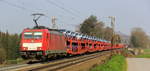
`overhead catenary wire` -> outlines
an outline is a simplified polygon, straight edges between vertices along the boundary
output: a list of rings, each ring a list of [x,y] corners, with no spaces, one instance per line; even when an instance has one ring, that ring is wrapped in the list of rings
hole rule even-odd
[[[78,15],[80,14],[80,17],[81,19],[86,16],[84,15],[78,10],[71,7],[69,7],[67,6],[68,9],[71,9],[69,10]],[[65,4],[60,0],[52,0],[55,1],[57,3],[61,4],[61,6],[65,6]],[[74,18],[71,18],[71,20],[74,20]],[[82,16],[81,17],[81,15],[82,15]],[[78,19],[79,19],[79,18],[78,17]]]
[[[58,25],[61,25],[61,27],[58,28],[66,27],[66,26],[69,27],[69,26],[76,26],[75,24],[69,24],[69,23],[64,22],[63,20],[57,18],[57,20],[58,22],[61,23],[61,24]],[[43,16],[46,17],[48,19],[53,18],[47,15]],[[63,24],[62,24],[63,23]]]
[[[77,15],[71,11],[61,6],[54,2],[50,0],[45,0],[46,2],[55,6],[55,7],[59,8],[68,13],[74,16],[79,18],[80,16]]]
[[[78,14],[82,13],[81,12],[77,10],[70,7],[67,8],[73,11],[71,12],[74,12]],[[66,5],[60,1],[56,0],[53,0],[60,4],[64,6]]]
[[[63,15],[61,14],[56,14],[60,17],[62,18],[58,20],[59,22],[64,23],[64,26],[66,24],[71,26],[71,24],[69,24],[65,23],[62,19],[63,19]],[[73,20],[76,18],[73,17],[69,19]],[[48,16],[46,15],[44,16],[48,18]],[[49,19],[51,18],[50,16]],[[41,8],[41,10],[42,10],[42,9]],[[48,10],[47,9],[47,11],[48,11]]]
[[[24,7],[25,6],[21,6],[13,3],[6,0],[0,0],[0,2],[2,2],[10,6],[21,9],[21,10],[25,10],[30,12],[34,12],[34,11]],[[36,9],[39,10],[43,10],[41,9]],[[22,4],[24,4],[23,2]],[[59,16],[61,16],[60,14]]]
[[[33,12],[33,10],[29,10],[29,9],[19,5],[9,2],[6,0],[0,0],[0,2],[4,3],[10,6],[23,10],[30,12]],[[60,16],[60,15],[59,14],[59,16]],[[47,17],[48,17],[48,16],[47,15]]]
[[[34,11],[24,7],[13,3],[9,2],[6,0],[0,0],[0,2],[2,2],[9,5],[10,6],[21,9],[22,10],[24,10],[30,12],[34,12]],[[58,16],[62,17],[62,15],[60,15]],[[72,19],[74,19],[73,16]],[[64,9],[67,11],[65,8]]]
[[[9,5],[13,7],[18,8],[25,11],[32,12],[33,12],[33,11],[22,6],[9,2],[6,0],[0,0],[0,2],[2,2]]]
[[[23,6],[21,6],[16,4],[8,1],[6,0],[0,0],[0,2],[7,4],[8,5],[25,11],[27,11],[31,13],[31,12],[35,12],[33,10],[31,10]],[[73,26],[71,24],[66,23],[66,22],[62,21],[61,19],[58,20],[60,23],[64,23],[64,25]],[[48,16],[46,15],[45,15],[46,18],[50,19],[51,17]],[[59,17],[61,17],[60,14]],[[74,18],[73,18],[74,19]],[[62,25],[62,24],[61,24]],[[62,27],[63,27],[63,26]]]

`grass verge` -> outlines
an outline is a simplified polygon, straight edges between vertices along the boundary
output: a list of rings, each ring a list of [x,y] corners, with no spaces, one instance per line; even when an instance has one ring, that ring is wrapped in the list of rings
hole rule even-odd
[[[150,54],[141,54],[139,55],[135,56],[138,58],[150,58]]]
[[[6,64],[18,64],[24,61],[22,58],[18,58],[15,60],[7,60]]]
[[[2,64],[0,64],[0,67],[2,67],[15,64],[21,64],[25,62],[26,61],[21,58],[16,58],[18,59],[11,60],[7,60]]]
[[[112,56],[112,58],[107,62],[105,64],[99,65],[91,69],[90,71],[126,71],[127,66],[125,57],[121,55],[114,55],[116,56]]]
[[[140,54],[135,56],[135,57],[140,58],[150,58],[150,49],[144,49],[143,48],[144,52]]]
[[[150,49],[144,49],[144,52],[149,53],[150,51]]]

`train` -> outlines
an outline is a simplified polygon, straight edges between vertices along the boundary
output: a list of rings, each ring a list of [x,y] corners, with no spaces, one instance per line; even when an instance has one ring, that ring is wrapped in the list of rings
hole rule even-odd
[[[20,53],[23,59],[27,59],[34,58],[40,60],[44,60],[52,57],[61,56],[75,55],[79,55],[87,53],[91,53],[93,52],[109,50],[121,48],[124,48],[125,45],[121,43],[116,44],[112,46],[111,43],[111,41],[107,41],[96,37],[94,36],[90,36],[82,34],[77,32],[73,32],[63,29],[52,29],[42,26],[38,26],[40,27],[28,28],[24,29],[22,33],[20,45]]]

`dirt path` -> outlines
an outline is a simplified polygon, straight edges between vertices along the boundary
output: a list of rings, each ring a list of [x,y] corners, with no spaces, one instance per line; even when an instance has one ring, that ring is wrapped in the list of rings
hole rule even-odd
[[[127,58],[127,61],[128,67],[127,71],[150,71],[150,59],[146,58]]]

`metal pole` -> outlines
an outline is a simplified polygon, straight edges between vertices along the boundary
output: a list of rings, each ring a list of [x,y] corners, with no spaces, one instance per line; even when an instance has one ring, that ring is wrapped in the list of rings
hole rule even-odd
[[[56,22],[56,17],[54,16],[52,16],[52,27],[53,29],[57,29]]]
[[[112,32],[112,33],[111,46],[112,46],[112,48],[115,43],[114,39],[115,41],[115,18],[116,17],[112,16],[107,17],[111,19]]]

